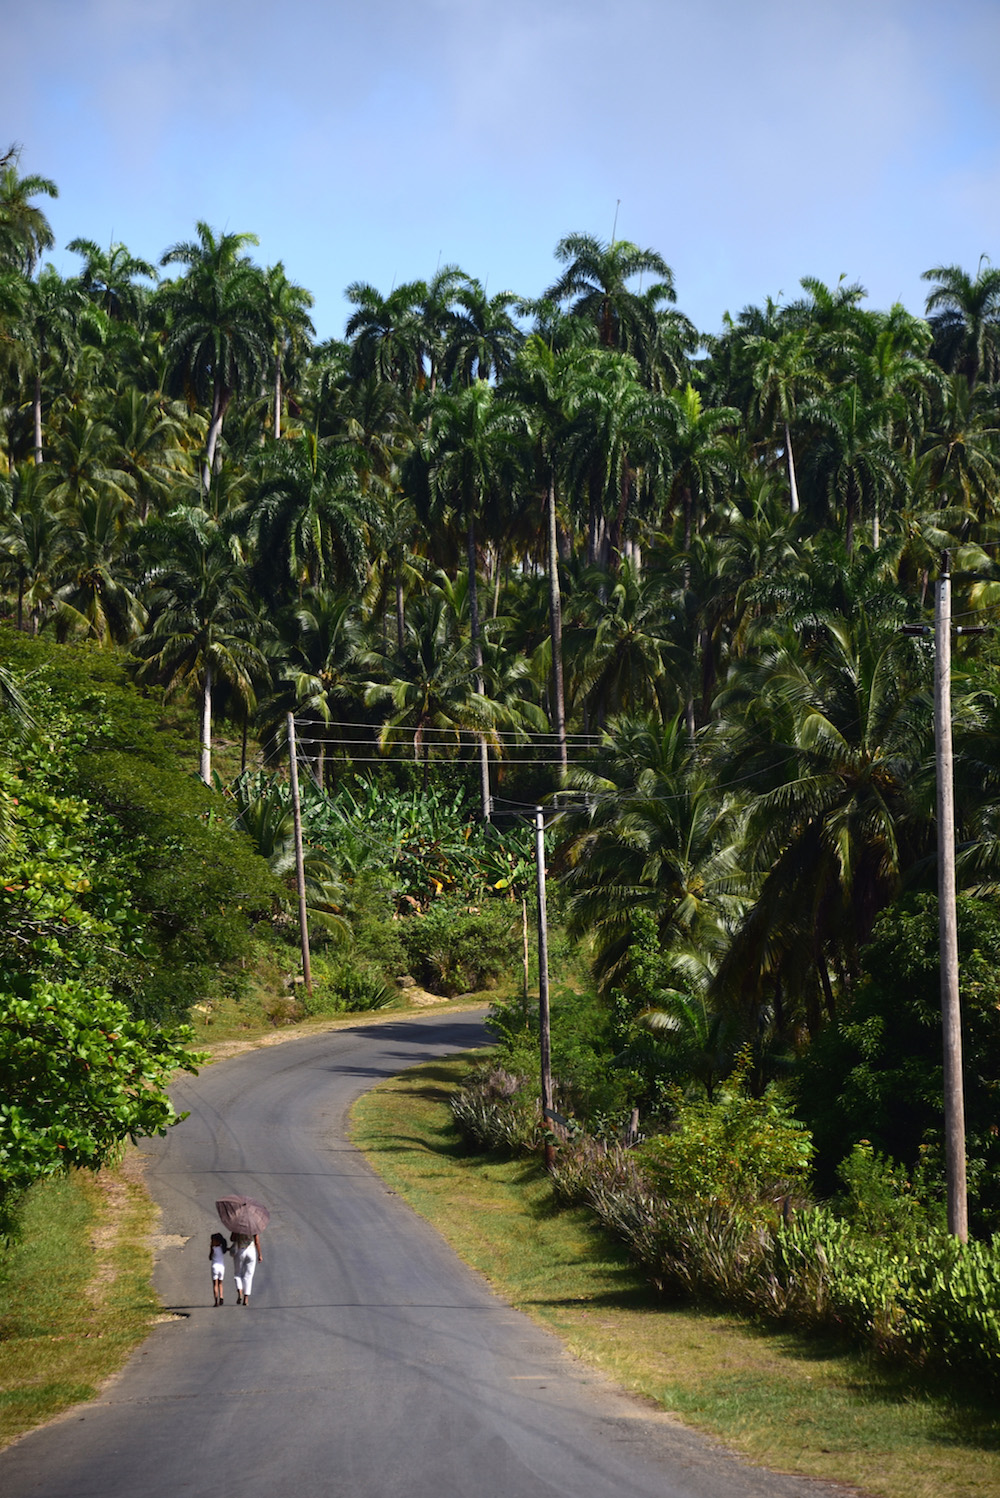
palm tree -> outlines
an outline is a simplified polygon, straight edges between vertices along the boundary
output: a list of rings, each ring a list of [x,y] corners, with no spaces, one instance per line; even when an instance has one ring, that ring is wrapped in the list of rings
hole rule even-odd
[[[253,550],[255,570],[263,596],[280,596],[282,573],[299,591],[333,583],[359,588],[366,580],[370,542],[379,525],[378,507],[372,496],[362,490],[358,481],[359,453],[352,445],[320,443],[311,432],[295,440],[274,445],[263,452],[253,491],[236,525]]]
[[[934,336],[932,355],[947,372],[964,374],[973,390],[981,378],[992,384],[1000,378],[1000,269],[994,269],[983,256],[976,276],[972,277],[958,266],[938,266],[923,273],[922,279],[936,283],[926,299],[926,310]]]
[[[898,632],[907,611],[878,553],[861,567],[826,560],[800,580],[800,605],[789,596],[786,628],[764,632],[758,655],[735,663],[717,704],[724,725],[715,777],[749,787],[745,846],[752,851],[751,904],[718,971],[718,992],[762,1019],[766,1015],[787,1041],[802,1027],[812,1035],[836,1007],[835,980],[848,987],[873,922],[929,847],[929,826],[919,785],[932,721],[918,646]]]
[[[683,517],[683,544],[685,552],[691,549],[695,515],[699,509],[709,509],[719,487],[733,475],[737,463],[732,435],[739,425],[740,413],[733,407],[705,407],[698,392],[690,383],[683,391],[673,392],[665,401],[666,446],[669,480],[666,486],[666,513],[672,516],[679,509]]]
[[[680,673],[670,637],[669,618],[672,601],[661,575],[639,573],[627,560],[623,561],[608,596],[604,597],[600,574],[593,606],[591,639],[581,668],[590,720],[603,725],[613,716],[624,713],[669,719],[676,711]]]
[[[468,279],[454,289],[455,309],[447,331],[443,365],[444,378],[450,382],[457,380],[466,387],[476,380],[503,379],[523,338],[510,312],[516,301],[513,292],[505,291],[489,297],[479,281]]]
[[[32,407],[34,442],[34,459],[37,465],[43,463],[43,399],[45,383],[53,365],[59,361],[62,389],[67,385],[67,373],[80,349],[79,323],[87,302],[77,282],[63,280],[52,266],[45,265],[36,281],[30,283],[24,332],[33,372],[33,390]]]
[[[574,362],[566,400],[568,423],[565,442],[566,475],[581,499],[587,498],[587,562],[607,568],[629,536],[633,518],[650,491],[656,492],[667,465],[667,402],[644,387],[636,361],[628,354],[598,348]]]
[[[103,645],[125,645],[135,638],[147,618],[130,575],[129,537],[124,527],[124,504],[109,488],[83,490],[63,520],[61,581],[53,596],[53,614],[58,638],[78,633]]]
[[[312,751],[317,784],[325,784],[327,747],[332,737],[339,752],[349,757],[348,745],[353,742],[370,752],[375,730],[357,729],[372,657],[357,595],[310,589],[280,625],[286,644],[286,655],[276,674],[280,684],[259,712],[264,738],[280,737],[287,712],[292,710],[297,722],[307,725],[301,742]],[[326,732],[331,722],[336,726],[332,735]]]
[[[257,388],[270,354],[264,276],[242,252],[247,245],[258,243],[256,235],[245,233],[215,233],[204,221],[197,224],[198,241],[178,242],[162,256],[161,265],[184,265],[187,274],[162,286],[158,297],[168,316],[166,355],[189,401],[211,406],[202,474],[203,489],[209,493],[223,421],[233,399],[241,390]]]
[[[134,653],[142,659],[138,678],[163,682],[169,694],[190,683],[197,686],[200,697],[200,775],[206,785],[211,784],[212,712],[214,686],[221,681],[239,698],[248,713],[256,703],[255,684],[267,679],[267,664],[259,643],[264,632],[262,622],[247,592],[242,571],[217,528],[200,510],[177,511],[160,529],[160,538],[168,559],[149,576],[149,627],[134,645]]]
[[[839,510],[844,514],[845,546],[848,556],[852,555],[856,522],[866,508],[873,516],[874,540],[877,536],[878,517],[882,503],[897,492],[903,480],[903,464],[891,441],[892,422],[897,410],[892,402],[884,399],[865,399],[856,380],[806,404],[802,410],[803,420],[809,422],[815,434],[807,465],[813,495],[823,497],[834,514]]]
[[[189,449],[192,444],[191,422],[181,404],[167,400],[160,392],[145,393],[129,383],[105,410],[105,422],[114,444],[113,467],[126,476],[139,521],[144,523],[150,513],[164,510],[177,487],[196,480]]]
[[[107,498],[122,516],[124,507],[132,505],[136,496],[131,474],[115,466],[118,454],[110,426],[84,405],[76,405],[53,420],[49,463],[43,480],[51,503],[59,509],[72,512],[88,499]]]
[[[956,373],[946,378],[936,400],[920,450],[920,458],[928,481],[939,497],[938,503],[960,507],[966,517],[974,517],[980,522],[996,520],[1000,488],[1000,432],[995,401],[984,387],[973,388],[964,374]]]
[[[428,288],[423,281],[402,284],[384,298],[371,284],[353,282],[345,292],[346,299],[356,308],[347,321],[346,336],[351,345],[351,361],[354,372],[359,375],[374,374],[381,380],[394,383],[410,395],[425,383],[424,359],[428,342],[428,331],[421,313],[421,303],[427,300]]]
[[[16,623],[19,630],[24,627],[24,617],[27,610],[31,632],[35,634],[54,593],[68,539],[65,527],[48,501],[43,482],[43,471],[30,461],[13,468],[10,496],[0,515],[0,553],[3,571],[16,588]]]
[[[546,566],[548,582],[552,691],[551,699],[561,772],[565,774],[568,762],[566,730],[566,697],[564,680],[562,630],[562,601],[559,574],[558,517],[558,496],[562,451],[568,424],[567,409],[570,389],[578,355],[573,349],[558,352],[537,333],[531,334],[520,349],[504,384],[502,395],[513,395],[527,412],[534,452],[537,481],[545,497],[546,525]]]
[[[308,312],[314,301],[312,293],[288,281],[282,262],[278,263],[265,272],[265,314],[269,325],[273,373],[273,434],[276,440],[281,437],[283,375],[288,373],[302,353],[308,338],[314,331]]]
[[[398,656],[386,658],[382,667],[388,680],[370,680],[365,695],[366,706],[388,708],[380,733],[383,750],[392,746],[399,729],[412,734],[413,760],[424,765],[425,785],[430,758],[455,755],[468,735],[491,744],[498,751],[497,709],[470,674],[468,644],[460,627],[460,613],[465,593],[442,576],[427,594],[414,600],[407,612],[404,648]]]
[[[527,437],[526,415],[512,402],[500,401],[486,382],[478,379],[473,386],[451,392],[438,392],[431,407],[429,428],[422,444],[432,513],[446,523],[452,518],[465,528],[471,662],[477,694],[484,690],[477,579],[478,569],[477,524],[488,507],[495,512],[501,500],[506,469],[517,462]],[[484,820],[489,818],[490,799],[487,743],[482,739],[482,791]]]
[[[673,273],[660,254],[650,249],[642,250],[625,239],[607,244],[590,234],[576,233],[565,237],[556,247],[555,256],[567,269],[544,295],[555,302],[569,302],[571,315],[588,320],[597,328],[601,347],[631,353],[645,370],[650,368],[661,335],[657,317],[662,303],[676,301]],[[651,283],[639,291],[631,289],[628,283],[636,278],[653,277]]]
[[[135,282],[138,277],[155,282],[157,278],[156,268],[150,263],[132,255],[124,244],[112,243],[108,251],[104,251],[92,240],[77,237],[67,245],[67,249],[82,256],[85,262],[79,278],[79,284],[88,298],[112,320],[139,322],[150,293]]]
[[[568,784],[586,796],[586,803],[561,814],[556,857],[571,931],[593,937],[598,978],[605,989],[621,980],[634,938],[638,911],[653,917],[662,950],[669,951],[676,945],[716,949],[740,902],[731,894],[739,868],[731,811],[699,766],[680,716],[665,724],[640,715],[627,715],[610,723],[593,769],[571,769]]]
[[[789,485],[791,514],[797,514],[800,508],[791,431],[800,398],[818,395],[824,381],[814,362],[812,341],[807,327],[787,331],[776,340],[761,336],[751,336],[746,341],[746,347],[753,357],[753,377],[756,410],[760,418],[781,425]]]
[[[52,180],[37,175],[19,176],[17,151],[7,153],[0,163],[0,269],[14,269],[29,278],[33,275],[41,254],[54,243],[54,236],[44,212],[31,200],[39,196],[58,197],[58,189]]]

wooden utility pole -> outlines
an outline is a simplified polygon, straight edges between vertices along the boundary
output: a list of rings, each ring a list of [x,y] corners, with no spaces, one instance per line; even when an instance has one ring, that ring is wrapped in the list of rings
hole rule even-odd
[[[539,1026],[542,1112],[544,1125],[550,1130],[555,1121],[554,1117],[551,1069],[551,1045],[547,935],[546,880],[544,838],[544,819],[542,806],[535,806],[535,838],[538,896],[538,967],[539,989]],[[545,1144],[545,1162],[547,1170],[554,1164],[554,1149],[550,1140]]]
[[[295,852],[303,976],[307,993],[312,996],[312,984],[304,871],[300,802],[297,765],[294,715],[287,712],[287,732],[290,768],[290,780],[292,796]]]
[[[936,742],[941,1000],[943,1032],[944,1102],[948,1230],[963,1243],[968,1240],[968,1221],[963,1077],[956,904],[955,840],[950,674],[951,626],[950,557],[946,550],[942,555],[941,572],[936,591],[935,688],[935,738]]]

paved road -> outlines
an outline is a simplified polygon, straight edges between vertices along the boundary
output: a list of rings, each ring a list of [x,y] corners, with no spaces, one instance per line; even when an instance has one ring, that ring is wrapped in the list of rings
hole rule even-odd
[[[553,1338],[494,1298],[429,1227],[386,1189],[344,1137],[348,1107],[363,1090],[407,1066],[483,1041],[478,1016],[431,1015],[305,1038],[218,1063],[176,1088],[177,1103],[191,1115],[163,1140],[147,1141],[150,1186],[163,1210],[161,1232],[187,1241],[162,1249],[155,1285],[177,1319],[159,1326],[107,1392],[0,1454],[2,1498],[296,1498],[321,1494],[347,1498],[726,1498],[805,1498],[831,1489],[746,1468],[664,1417],[652,1414],[573,1362]],[[225,1307],[212,1307],[207,1251],[215,1198],[236,1189],[260,1197],[273,1208],[250,1308],[235,1306],[230,1273]]]

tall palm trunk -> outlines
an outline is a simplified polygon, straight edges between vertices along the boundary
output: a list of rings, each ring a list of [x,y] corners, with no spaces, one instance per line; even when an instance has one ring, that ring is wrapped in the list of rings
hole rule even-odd
[[[33,403],[34,449],[34,461],[36,465],[41,465],[43,461],[42,436],[42,388],[40,367],[35,373]]]
[[[397,641],[398,649],[402,652],[405,639],[405,617],[403,585],[401,572],[397,572],[395,580],[395,601]]]
[[[548,569],[552,663],[553,705],[561,771],[564,777],[567,771],[567,760],[564,681],[562,652],[562,625],[561,596],[558,569],[558,551],[555,485],[554,474],[550,473],[547,496],[548,542]]]
[[[784,427],[785,447],[790,489],[790,513],[794,515],[798,513],[800,508],[792,443],[789,424],[786,420]]]
[[[212,688],[213,676],[211,664],[207,659],[205,663],[202,699],[201,730],[200,777],[206,785],[211,785],[211,734]]]
[[[232,398],[233,391],[219,381],[214,388],[212,410],[206,445],[205,459],[202,471],[203,489],[207,495],[210,489],[212,476],[215,471],[217,446],[225,415]]]

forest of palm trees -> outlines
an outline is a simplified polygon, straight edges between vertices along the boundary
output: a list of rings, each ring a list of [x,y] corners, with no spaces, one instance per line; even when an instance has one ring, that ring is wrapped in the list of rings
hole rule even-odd
[[[493,292],[454,265],[385,292],[356,281],[343,340],[315,341],[309,292],[253,260],[254,235],[198,228],[151,263],[122,245],[73,240],[80,272],[65,278],[41,260],[54,241],[44,208],[56,185],[21,173],[12,154],[0,174],[0,590],[10,624],[130,653],[141,681],[162,684],[199,714],[202,777],[211,780],[213,728],[224,722],[275,756],[291,709],[319,783],[400,766],[418,784],[457,761],[484,818],[558,794],[552,863],[569,929],[590,939],[602,987],[627,986],[637,920],[653,923],[665,989],[740,1037],[792,1054],[848,1009],[879,916],[936,884],[931,640],[900,629],[930,619],[941,554],[950,552],[958,624],[992,624],[1000,615],[1000,269],[929,268],[925,309],[870,310],[861,284],[803,279],[796,300],[747,307],[716,332],[696,329],[677,307],[673,272],[658,252],[575,232],[556,245],[551,287],[537,300]],[[990,900],[1000,866],[1000,680],[990,635],[955,639],[954,711],[960,891]]]

